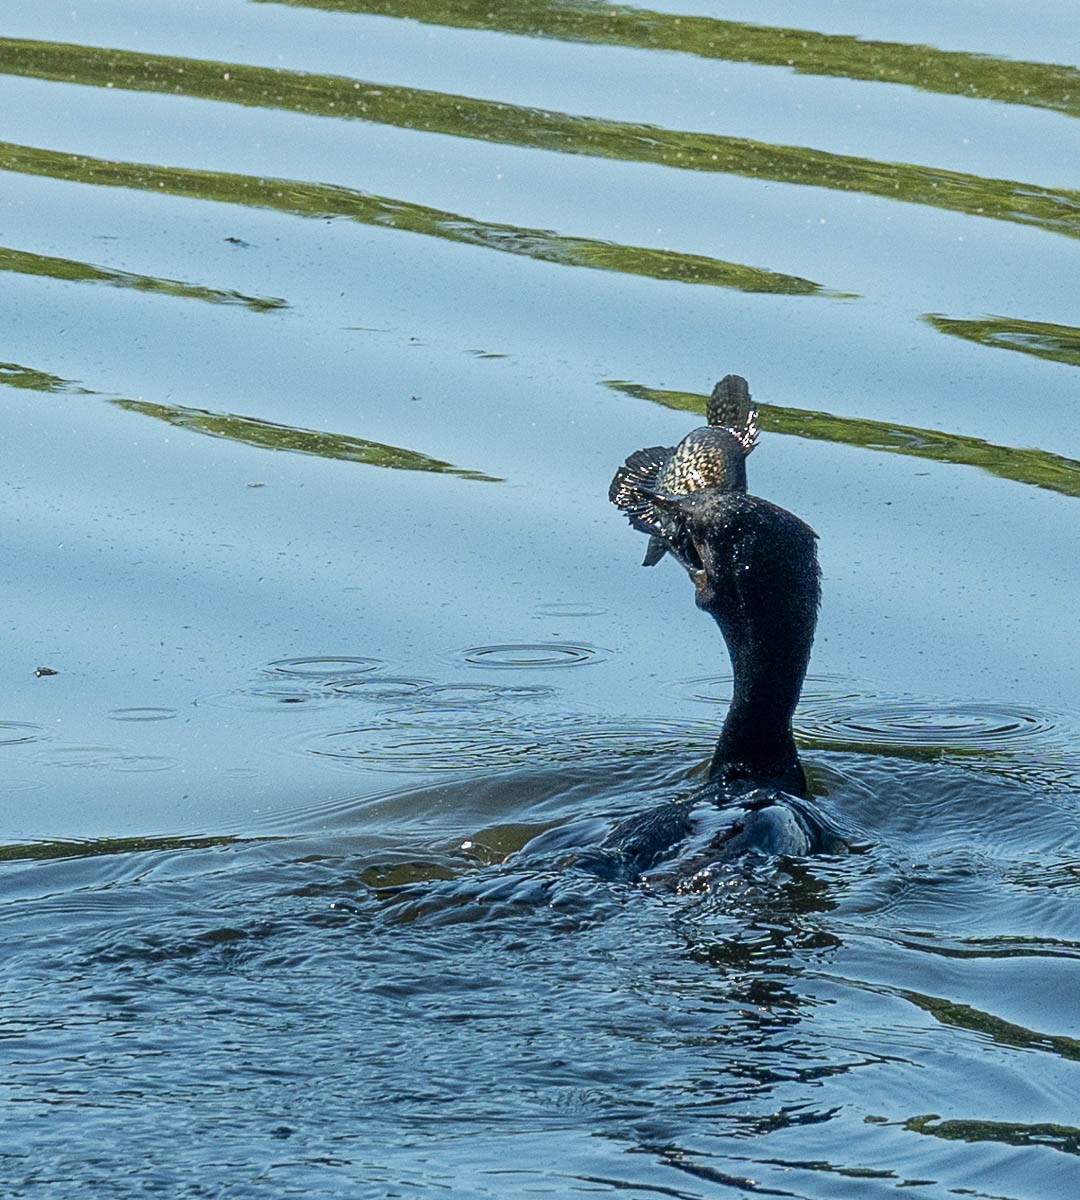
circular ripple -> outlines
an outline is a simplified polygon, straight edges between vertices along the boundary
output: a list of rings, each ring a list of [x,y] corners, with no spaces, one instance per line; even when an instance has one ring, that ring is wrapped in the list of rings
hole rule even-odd
[[[425,730],[438,728],[446,731],[445,736],[449,739],[457,738],[459,732],[466,737],[478,727],[490,728],[509,724],[512,719],[510,711],[499,707],[487,706],[482,710],[482,721],[476,722],[474,709],[469,705],[437,705],[412,704],[384,711],[380,716],[397,726],[409,726]],[[469,720],[469,714],[474,714],[474,719]]]
[[[697,677],[664,685],[666,690],[685,699],[717,705],[729,703],[732,692],[732,676],[726,675]]]
[[[102,769],[126,772],[149,772],[167,770],[177,766],[177,760],[164,756],[140,755],[130,753],[115,747],[89,745],[85,746],[67,746],[57,747],[47,755],[40,756],[36,761],[47,767],[69,767],[85,769]]]
[[[730,702],[732,694],[732,675],[728,673],[691,678],[662,685],[666,691],[682,698],[704,703],[725,705]],[[859,694],[853,691],[849,680],[841,676],[821,675],[807,676],[802,691],[800,705],[804,708],[817,705],[836,705],[860,699]]]
[[[111,765],[112,769],[123,772],[155,772],[173,769],[179,765],[179,760],[167,756],[139,755],[124,754],[118,757]]]
[[[339,764],[399,772],[466,771],[515,765],[527,759],[529,751],[525,742],[515,743],[512,734],[501,738],[496,731],[465,733],[457,730],[451,738],[436,729],[422,731],[410,726],[366,726],[325,733],[305,742],[303,749],[316,757],[332,760]]]
[[[376,670],[383,665],[382,660],[363,657],[305,657],[279,660],[269,663],[266,669],[270,672],[296,678],[329,682],[337,681]]]
[[[555,689],[538,685],[508,686],[485,683],[452,683],[448,684],[433,684],[424,688],[416,697],[417,702],[425,706],[461,710],[471,709],[477,705],[503,701],[526,700],[545,697],[555,694]]]
[[[640,721],[625,721],[615,724],[600,722],[565,725],[554,741],[552,761],[578,761],[596,758],[602,763],[614,758],[642,755],[653,757],[677,756],[685,753],[712,750],[718,732],[713,722],[702,724],[677,720],[644,719]]]
[[[478,720],[485,729],[506,723],[508,728],[513,720],[511,706],[516,702],[554,695],[555,689],[539,686],[507,686],[485,683],[461,683],[457,684],[432,684],[411,694],[387,698],[400,701],[395,707],[384,711],[384,719],[397,725],[413,726],[424,730],[436,727],[446,730],[448,737],[456,737],[459,731],[467,737],[476,729]]]
[[[551,603],[538,606],[535,610],[535,616],[543,618],[580,618],[604,615],[608,613],[606,609],[582,603]]]
[[[402,723],[372,724],[302,736],[293,743],[302,753],[333,761],[337,765],[398,772],[467,772],[536,764],[609,763],[614,759],[642,756],[671,755],[708,750],[716,736],[714,728],[673,721],[610,724],[585,718],[569,718],[524,728],[513,716],[499,714],[496,720],[450,731],[444,728]]]
[[[116,708],[108,714],[110,719],[119,721],[136,722],[151,722],[168,720],[174,718],[178,715],[177,710],[169,708],[145,707]]]
[[[577,666],[592,662],[602,661],[608,652],[600,648],[581,644],[557,643],[522,643],[472,647],[462,652],[463,660],[471,666],[502,669],[527,669]]]
[[[839,712],[812,711],[799,713],[797,732],[821,745],[876,748],[889,747],[945,751],[1002,751],[1014,749],[1031,739],[1044,737],[1057,727],[1048,717],[1015,707],[975,703],[937,705],[923,701],[880,701],[850,706]]]
[[[0,746],[24,744],[42,740],[46,737],[40,726],[30,723],[0,720]]]
[[[255,685],[208,697],[200,702],[217,707],[236,708],[252,711],[277,711],[290,707],[319,707],[334,703],[338,698],[332,692],[315,688],[308,688],[284,683]]]
[[[801,694],[802,698],[800,703],[805,704],[820,705],[827,704],[835,706],[867,699],[865,695],[853,690],[851,678],[839,675],[815,674],[807,676]]]
[[[372,678],[345,679],[335,680],[327,685],[332,692],[370,702],[387,702],[399,700],[412,701],[418,692],[425,691],[431,686],[431,681],[404,677],[398,678],[377,676]]]

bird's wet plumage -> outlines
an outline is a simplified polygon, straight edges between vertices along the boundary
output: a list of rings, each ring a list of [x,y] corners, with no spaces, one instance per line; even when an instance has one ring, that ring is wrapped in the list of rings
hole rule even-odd
[[[807,796],[807,784],[792,732],[792,718],[810,658],[821,592],[814,530],[788,511],[748,492],[708,486],[680,496],[651,493],[653,502],[669,523],[668,547],[684,566],[694,584],[696,605],[715,619],[727,645],[733,673],[732,699],[712,758],[707,783],[691,797],[630,818],[616,826],[587,867],[621,878],[663,881],[679,890],[707,885],[712,866],[754,854],[770,856],[842,853],[856,842],[834,825]]]
[[[757,413],[744,378],[731,374],[716,384],[708,402],[706,413],[708,425],[694,429],[675,447],[649,447],[632,453],[616,473],[609,489],[609,499],[625,513],[633,527],[651,536],[643,565],[655,565],[669,549],[681,558],[680,525],[652,498],[656,495],[674,497],[709,488],[745,493],[747,486],[745,459],[757,443]]]

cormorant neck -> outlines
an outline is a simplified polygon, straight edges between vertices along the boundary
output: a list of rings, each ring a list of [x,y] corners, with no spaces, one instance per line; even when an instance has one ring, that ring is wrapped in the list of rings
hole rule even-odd
[[[711,496],[702,491],[684,502],[690,507],[692,537],[701,557],[702,569],[694,572],[697,605],[716,619],[728,648],[734,676],[733,698],[711,763],[710,780],[738,786],[776,788],[800,797],[806,795],[806,782],[793,739],[792,719],[806,673],[816,625],[820,588],[814,531],[791,514],[755,496],[726,493]]]
[[[762,646],[755,638],[744,636],[739,640],[726,636],[734,676],[732,700],[711,763],[709,780],[750,787],[773,787],[799,797],[806,796],[806,782],[793,737],[792,720],[809,660],[809,645]]]

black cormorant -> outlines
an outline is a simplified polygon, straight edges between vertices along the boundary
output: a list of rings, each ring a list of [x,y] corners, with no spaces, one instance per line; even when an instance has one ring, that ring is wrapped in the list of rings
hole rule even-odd
[[[586,866],[620,877],[641,875],[678,847],[680,860],[696,865],[751,852],[798,855],[848,849],[844,836],[807,799],[807,782],[794,742],[792,720],[809,662],[821,593],[815,531],[789,511],[746,491],[745,457],[754,440],[744,444],[728,431],[714,441],[700,440],[704,486],[685,472],[674,491],[658,487],[673,456],[647,479],[639,469],[644,451],[630,457],[614,478],[609,495],[635,527],[658,539],[687,571],[694,585],[696,605],[716,619],[727,646],[733,672],[733,695],[703,787],[686,800],[671,802],[618,824]],[[689,436],[720,433],[713,425]]]

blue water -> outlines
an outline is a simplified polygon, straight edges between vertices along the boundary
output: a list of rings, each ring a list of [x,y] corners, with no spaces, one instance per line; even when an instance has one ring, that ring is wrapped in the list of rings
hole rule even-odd
[[[1079,51],[1071,5],[655,3],[647,10],[525,1],[504,6],[383,2],[0,3],[0,227],[4,690],[0,723],[0,1194],[16,1196],[713,1196],[1070,1198],[1080,1188],[1075,964],[1080,953],[1080,656],[1076,611],[1080,425],[1076,412]],[[748,463],[751,490],[791,509],[819,532],[824,604],[796,729],[816,802],[869,848],[857,855],[735,865],[704,890],[605,883],[572,865],[620,818],[692,789],[708,759],[731,687],[723,643],[673,562],[642,571],[643,543],[605,499],[612,472],[632,449],[680,440],[718,377],[745,374],[762,409],[762,440]]]

